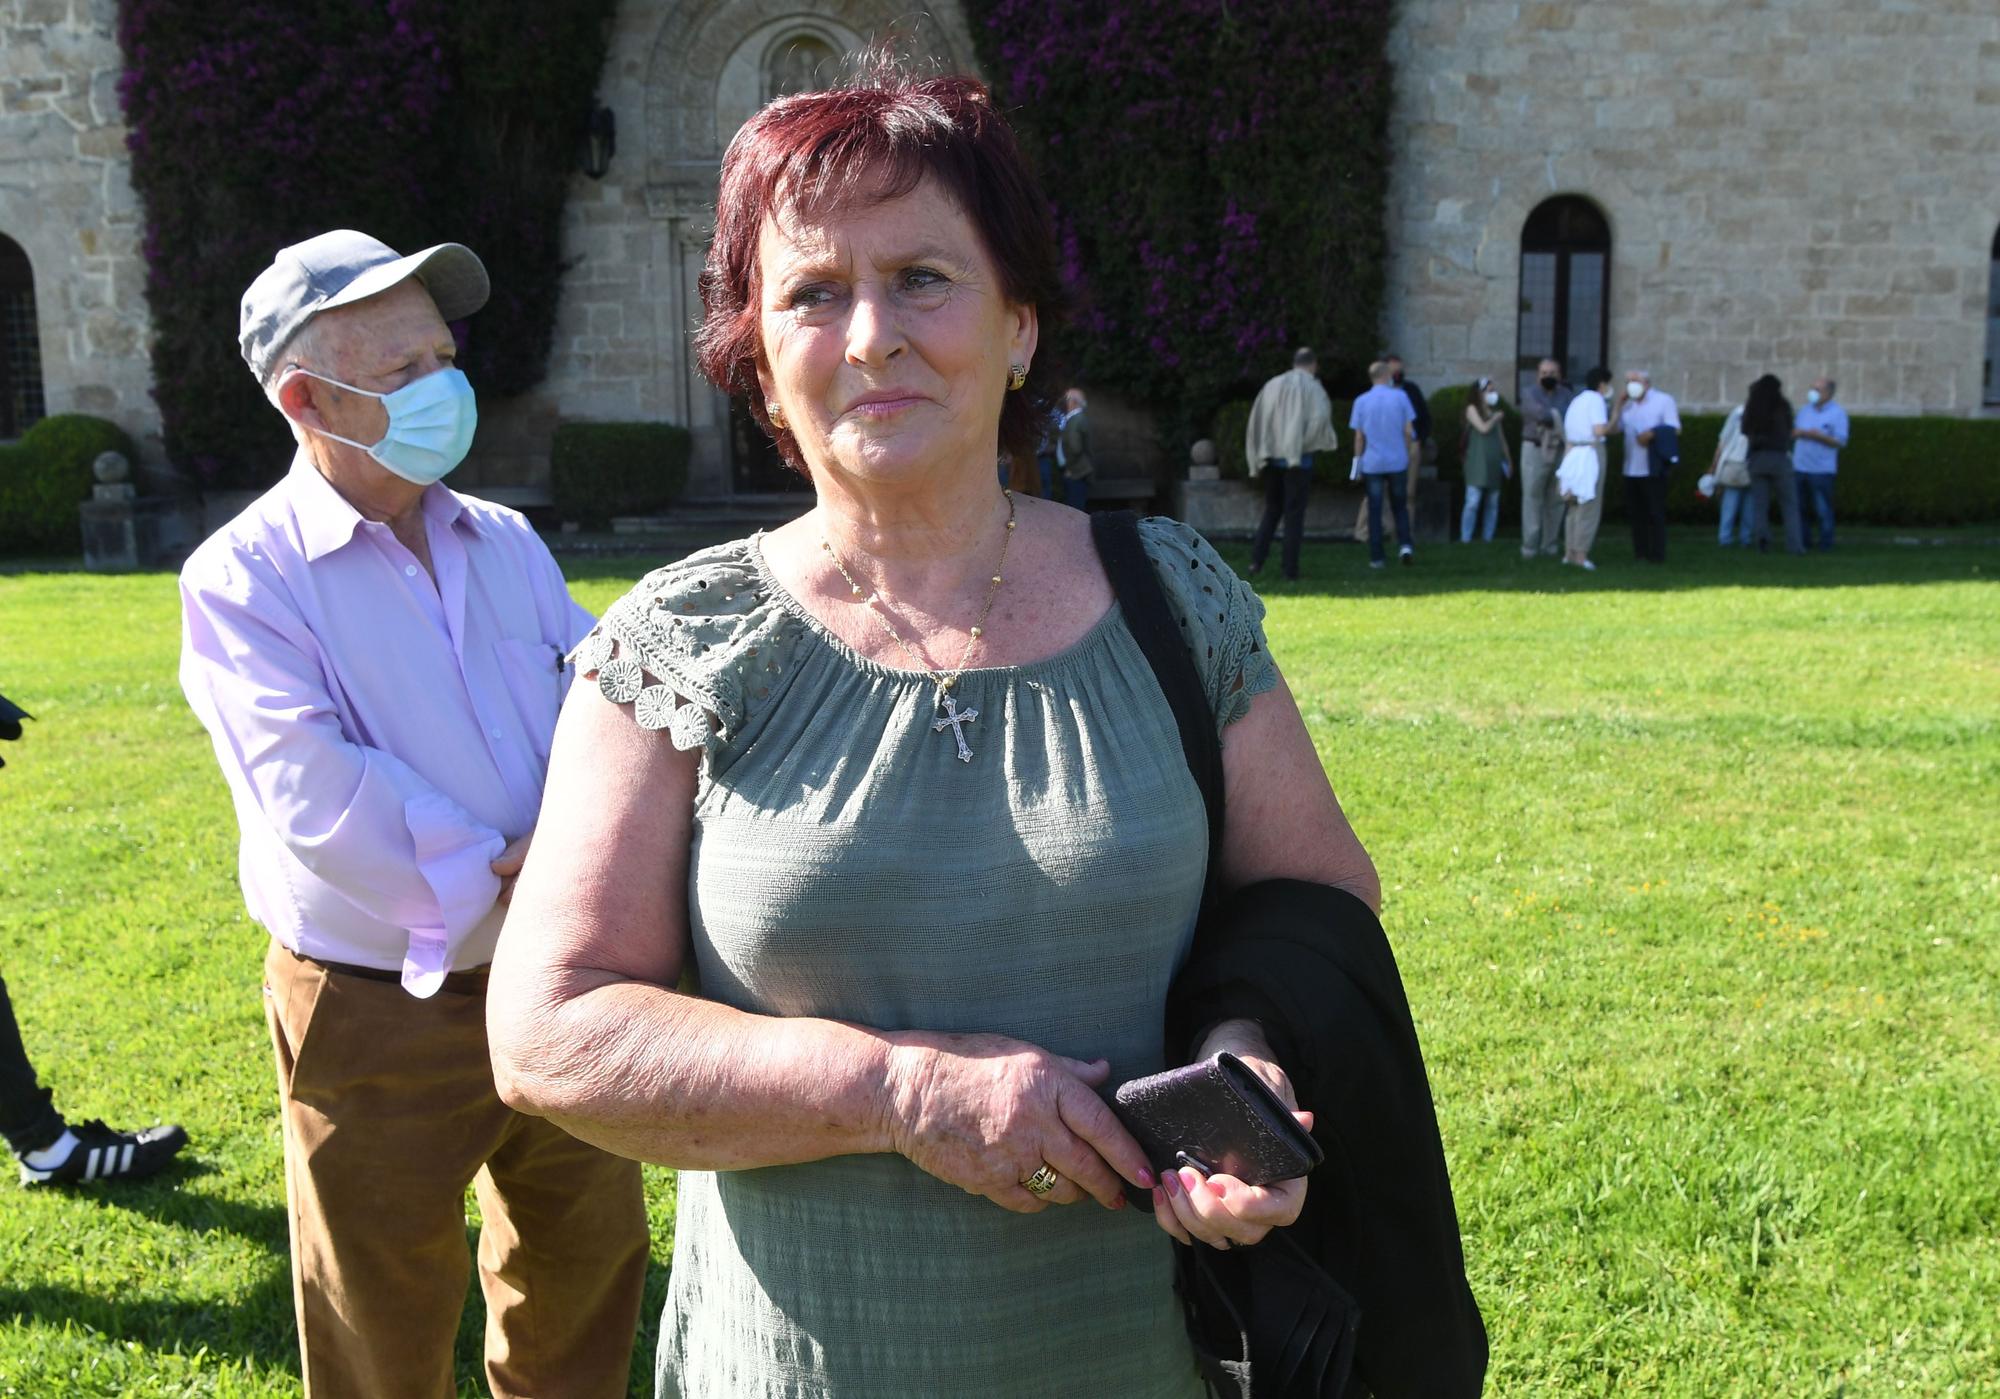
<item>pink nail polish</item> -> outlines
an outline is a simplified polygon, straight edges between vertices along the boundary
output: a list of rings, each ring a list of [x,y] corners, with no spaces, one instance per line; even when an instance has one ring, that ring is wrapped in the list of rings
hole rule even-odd
[[[1199,1187],[1204,1183],[1199,1175],[1191,1169],[1186,1169],[1179,1173],[1184,1192],[1189,1196],[1193,1196]]]
[[[1163,1174],[1161,1183],[1169,1197],[1178,1197],[1182,1192],[1184,1187],[1178,1172],[1170,1171]]]
[[[1139,1184],[1144,1188],[1153,1188],[1157,1182],[1153,1173],[1148,1169],[1142,1168],[1139,1173]]]
[[[1164,1191],[1160,1186],[1154,1185],[1151,1191],[1153,1203],[1156,1210],[1161,1210],[1167,1207],[1166,1199]]]

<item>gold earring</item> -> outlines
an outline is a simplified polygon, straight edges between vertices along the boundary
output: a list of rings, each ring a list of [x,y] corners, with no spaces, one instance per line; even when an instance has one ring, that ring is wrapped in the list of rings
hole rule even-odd
[[[767,400],[766,409],[768,421],[778,430],[786,430],[788,426],[781,404],[774,400]]]
[[[1028,366],[1020,363],[1015,363],[1010,366],[1010,372],[1008,387],[1010,391],[1019,390],[1024,386],[1028,376]]]

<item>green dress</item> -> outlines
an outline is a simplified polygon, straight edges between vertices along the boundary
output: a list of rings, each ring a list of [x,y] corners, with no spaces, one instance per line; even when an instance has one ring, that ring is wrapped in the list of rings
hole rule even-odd
[[[1500,434],[1504,430],[1496,414],[1495,424],[1488,432],[1477,431],[1467,420],[1464,433],[1464,482],[1469,487],[1477,487],[1483,491],[1499,489],[1503,481],[1502,461],[1505,447]]]
[[[932,683],[861,657],[810,617],[770,574],[755,537],[701,552],[643,578],[578,649],[579,666],[641,723],[706,754],[696,799],[688,895],[692,944],[702,995],[757,1014],[834,1017],[880,1028],[1004,1033],[1080,1059],[1109,1058],[1113,1084],[1164,1068],[1163,1013],[1168,985],[1186,953],[1205,873],[1206,821],[1168,706],[1116,606],[1077,643],[1038,664],[967,671],[955,690],[972,759],[961,762],[951,731],[936,732]],[[1102,1396],[1197,1399],[1204,1395],[1174,1290],[1170,1242],[1143,1210],[1081,1204],[1020,1216],[931,1177],[901,1156],[880,1154],[745,1171],[680,1173],[672,1273],[658,1351],[657,1394],[691,1399],[761,1399],[765,1396]],[[1277,679],[1261,634],[1262,603],[1190,528],[1148,519],[1141,534],[1204,680],[1220,728]]]

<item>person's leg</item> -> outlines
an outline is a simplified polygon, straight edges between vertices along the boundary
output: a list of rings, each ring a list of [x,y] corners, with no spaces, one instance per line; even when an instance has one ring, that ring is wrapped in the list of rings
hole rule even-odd
[[[1409,509],[1409,490],[1407,478],[1401,473],[1391,474],[1388,485],[1401,558],[1407,563],[1413,555],[1413,534]]]
[[[397,984],[329,971],[274,944],[266,961],[267,1010],[278,1064],[292,1245],[292,1266],[303,1384],[310,1399],[432,1399],[453,1393],[453,1351],[471,1266],[465,1235],[464,1192],[484,1161],[499,1148],[513,1117],[494,1090],[484,1031],[484,997],[443,991],[426,1001],[410,996]]]
[[[1363,508],[1366,516],[1368,549],[1371,565],[1384,563],[1383,526],[1383,499],[1388,473],[1372,473],[1363,476],[1366,495]]]
[[[1797,507],[1796,514],[1800,523],[1801,547],[1810,547],[1812,543],[1813,527],[1810,494],[1809,474],[1794,471],[1793,492]]]
[[[1522,447],[1521,480],[1522,484],[1521,535],[1520,551],[1524,558],[1534,557],[1544,547],[1545,497],[1551,493],[1550,482],[1553,466],[1551,458],[1534,441],[1525,441]]]
[[[1738,488],[1724,487],[1722,491],[1719,507],[1719,518],[1717,541],[1719,547],[1730,547],[1734,542],[1738,519],[1742,518],[1743,491]]]
[[[66,1127],[63,1117],[53,1108],[50,1090],[41,1087],[24,1047],[4,981],[0,978],[0,1134],[17,1156],[39,1151],[56,1143]]]
[[[1087,510],[1090,481],[1088,477],[1065,478],[1065,486],[1066,502],[1074,509],[1081,511]]]
[[[1645,562],[1650,556],[1649,519],[1645,501],[1644,484],[1646,478],[1623,476],[1621,480],[1621,492],[1631,534],[1635,558]]]
[[[1571,536],[1571,553],[1580,562],[1586,560],[1594,544],[1600,526],[1607,480],[1605,450],[1601,445],[1596,448],[1596,485],[1594,498],[1571,507],[1571,515],[1574,525]]]
[[[1785,456],[1778,467],[1778,490],[1785,537],[1785,547],[1788,553],[1799,554],[1805,552],[1802,511],[1794,471],[1789,456]]]
[[[1753,460],[1750,469],[1751,479],[1748,522],[1745,528],[1751,542],[1761,551],[1769,550],[1769,515],[1775,476],[1766,463]]]
[[[1810,501],[1810,512],[1802,512],[1807,546],[1813,546],[1814,525],[1817,525],[1818,549],[1831,550],[1834,539],[1834,492],[1835,476],[1827,473],[1800,474],[1799,478],[1804,485],[1803,495]]]
[[[1465,497],[1460,519],[1460,544],[1470,544],[1472,540],[1480,509],[1482,493],[1479,487],[1468,485],[1465,489]]]
[[[1662,475],[1649,475],[1644,481],[1644,497],[1648,519],[1649,559],[1656,563],[1665,563],[1667,542],[1666,518],[1668,477]]]
[[[1268,462],[1261,469],[1260,477],[1264,491],[1264,510],[1251,544],[1250,569],[1253,574],[1263,567],[1283,515],[1285,484],[1283,480],[1283,469]]]
[[[1492,542],[1497,534],[1502,496],[1502,489],[1497,486],[1486,492],[1483,502],[1484,517],[1482,522],[1481,537],[1484,542]]]
[[[1055,460],[1052,455],[1042,454],[1037,457],[1037,463],[1041,487],[1041,494],[1044,499],[1054,500],[1056,497],[1054,484]]]
[[[1284,470],[1284,534],[1282,560],[1283,575],[1288,579],[1295,580],[1299,578],[1304,524],[1312,478],[1310,464]]]
[[[486,1368],[494,1399],[528,1399],[557,1394],[585,1399],[625,1396],[650,1252],[650,1236],[639,1165],[579,1141],[545,1120],[516,1114],[506,1139],[475,1180],[482,1220],[478,1251],[479,1278],[487,1304]]]

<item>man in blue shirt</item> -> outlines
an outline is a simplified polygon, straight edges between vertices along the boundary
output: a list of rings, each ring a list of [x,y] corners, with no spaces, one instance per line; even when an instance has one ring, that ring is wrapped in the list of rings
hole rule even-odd
[[[1403,564],[1413,562],[1412,536],[1408,511],[1408,473],[1416,440],[1414,433],[1416,416],[1409,397],[1392,383],[1392,374],[1387,362],[1378,361],[1370,365],[1371,388],[1354,402],[1349,424],[1354,433],[1355,473],[1364,483],[1367,493],[1368,537],[1371,569],[1385,566],[1382,511],[1385,492],[1390,498]]]
[[[1832,550],[1834,539],[1834,484],[1840,450],[1847,445],[1851,430],[1844,407],[1834,401],[1836,383],[1829,377],[1815,380],[1808,391],[1806,404],[1797,411],[1793,433],[1793,466],[1798,502],[1798,515],[1803,525],[1806,548],[1813,547],[1816,519],[1821,551]]]

